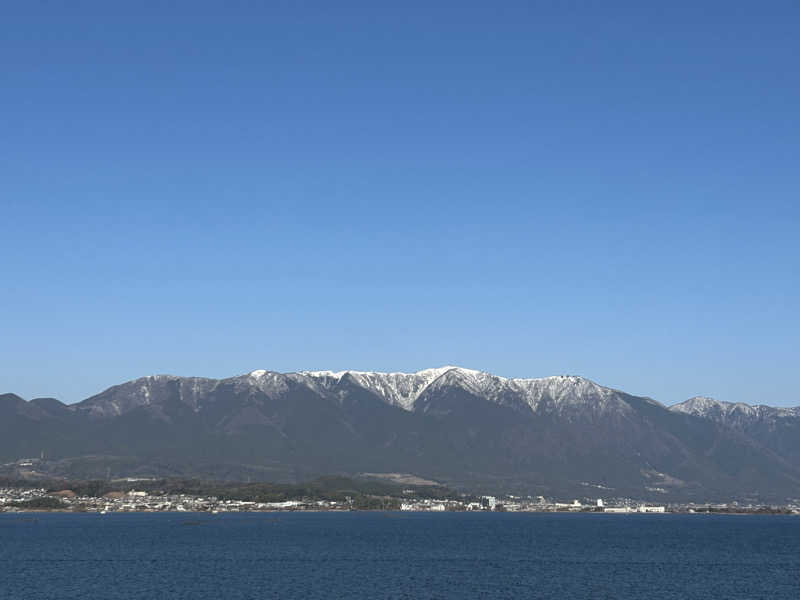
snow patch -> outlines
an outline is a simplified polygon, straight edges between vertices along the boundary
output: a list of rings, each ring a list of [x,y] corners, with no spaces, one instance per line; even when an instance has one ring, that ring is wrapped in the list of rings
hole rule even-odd
[[[591,406],[595,411],[614,408],[626,410],[630,408],[620,397],[617,391],[599,385],[582,377],[565,375],[536,379],[512,379],[500,377],[483,371],[448,365],[443,367],[426,369],[414,373],[394,372],[389,373],[368,371],[304,371],[291,375],[299,379],[305,379],[310,386],[319,391],[336,394],[336,387],[346,374],[358,385],[374,393],[387,403],[411,411],[417,400],[429,387],[458,386],[473,394],[499,404],[526,405],[532,410],[546,409],[560,412],[571,406]]]

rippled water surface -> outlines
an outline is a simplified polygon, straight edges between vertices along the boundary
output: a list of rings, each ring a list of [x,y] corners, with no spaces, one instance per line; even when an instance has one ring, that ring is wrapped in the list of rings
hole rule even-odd
[[[775,516],[623,515],[561,514],[257,513],[217,515],[197,514],[0,514],[0,599],[97,599],[406,598],[677,599],[800,599],[800,518]]]

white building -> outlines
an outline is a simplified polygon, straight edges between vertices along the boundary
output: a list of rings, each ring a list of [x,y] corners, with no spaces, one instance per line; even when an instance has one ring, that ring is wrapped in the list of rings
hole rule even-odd
[[[638,511],[641,513],[665,513],[665,506],[650,506],[640,505]]]

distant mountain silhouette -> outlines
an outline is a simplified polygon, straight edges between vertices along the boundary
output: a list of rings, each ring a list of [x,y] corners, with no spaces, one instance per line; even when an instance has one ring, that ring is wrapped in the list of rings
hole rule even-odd
[[[48,397],[26,401],[13,394],[0,395],[0,459],[7,463],[44,454],[47,460],[31,465],[6,464],[5,470],[83,477],[181,475],[225,479],[300,480],[327,474],[408,473],[464,489],[578,497],[613,496],[674,500],[727,498],[782,501],[800,497],[800,410],[727,404],[700,397],[668,408],[648,398],[633,396],[572,375],[534,379],[508,379],[454,366],[409,373],[319,372],[279,373],[262,370],[224,380],[158,375],[124,383],[71,406]]]

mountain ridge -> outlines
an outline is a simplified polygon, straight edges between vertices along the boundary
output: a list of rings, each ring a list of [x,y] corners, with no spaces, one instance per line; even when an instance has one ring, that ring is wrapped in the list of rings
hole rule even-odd
[[[449,384],[459,384],[476,393],[487,394],[489,399],[494,401],[503,393],[508,392],[535,397],[529,404],[534,410],[541,395],[547,395],[554,401],[576,400],[592,392],[596,397],[602,398],[614,393],[626,393],[621,390],[604,386],[581,376],[571,375],[559,375],[536,378],[508,378],[477,370],[454,366],[447,366],[411,372],[390,372],[345,370],[337,372],[327,371],[300,371],[283,373],[261,369],[222,379],[191,377],[163,374],[144,376],[109,388],[87,399],[67,406],[79,406],[122,386],[147,382],[186,381],[211,382],[242,381],[252,377],[263,392],[274,392],[288,380],[307,385],[313,389],[329,393],[344,377],[348,377],[364,388],[374,393],[392,405],[411,410],[415,401],[429,386],[434,384],[442,377],[450,378]],[[647,398],[650,402],[664,406],[651,398]]]
[[[86,399],[70,404],[66,404],[54,398],[35,398],[27,402],[38,400],[47,400],[59,402],[62,406],[71,407],[82,404],[113,389],[129,384],[145,381],[191,380],[196,381],[218,382],[251,377],[256,378],[281,376],[295,379],[304,378],[340,380],[345,374],[353,377],[366,388],[370,390],[370,385],[364,382],[370,378],[417,378],[424,381],[424,385],[416,391],[412,400],[416,399],[423,389],[440,377],[451,371],[476,377],[482,377],[511,385],[540,384],[558,381],[583,382],[599,389],[622,393],[627,393],[620,389],[602,385],[586,377],[566,374],[531,378],[507,377],[492,374],[488,372],[451,365],[441,367],[424,369],[414,372],[405,372],[363,371],[349,369],[335,372],[328,370],[310,370],[283,372],[259,369],[225,378],[211,378],[196,376],[187,376],[163,373],[143,376],[110,387]],[[647,396],[637,396],[669,409],[694,414],[701,414],[704,408],[722,408],[726,412],[736,409],[748,412],[770,409],[782,414],[800,414],[800,406],[778,406],[719,400],[706,396],[697,396],[671,404],[665,404]],[[408,402],[398,402],[399,406],[408,407]],[[0,396],[14,395],[19,398],[15,393],[5,393]]]
[[[0,396],[0,459],[13,460],[44,454],[51,458],[39,468],[84,475],[119,475],[174,474],[292,481],[311,476],[365,472],[409,473],[462,488],[545,493],[585,493],[587,485],[611,489],[618,494],[672,498],[728,497],[800,497],[800,411],[770,407],[746,408],[699,397],[668,407],[652,399],[607,387],[582,377],[565,375],[528,379],[499,377],[483,371],[447,366],[410,373],[358,371],[306,371],[282,373],[260,369],[223,379],[154,375],[123,382],[75,404],[65,405],[51,398],[27,402],[15,395]]]

